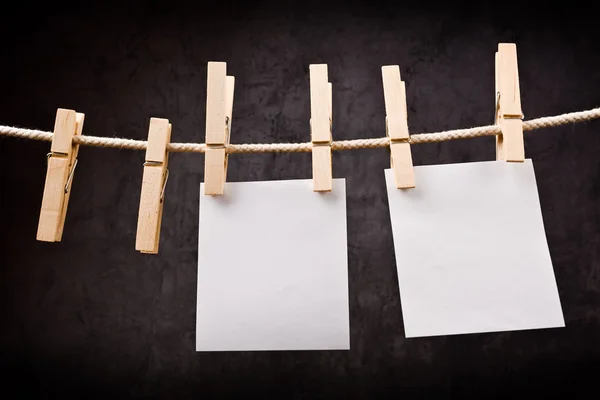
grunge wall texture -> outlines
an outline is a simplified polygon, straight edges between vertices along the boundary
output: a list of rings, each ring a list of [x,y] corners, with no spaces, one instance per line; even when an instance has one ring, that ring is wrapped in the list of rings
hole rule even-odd
[[[199,183],[203,178],[203,155],[171,154],[159,256],[138,254],[134,247],[144,152],[81,147],[62,243],[50,244],[35,241],[49,143],[0,137],[0,362],[5,389],[22,396],[139,397],[225,397],[255,394],[280,398],[378,398],[389,396],[456,398],[562,394],[568,396],[596,389],[600,360],[600,121],[525,133],[526,153],[534,162],[546,230],[566,322],[563,329],[404,339],[383,169],[390,166],[387,149],[335,152],[333,174],[347,179],[351,351],[200,353],[194,351]],[[309,63],[327,63],[333,88],[333,133],[335,140],[385,136],[381,65],[399,64],[407,87],[409,129],[415,133],[491,124],[494,111],[494,55],[498,42],[517,42],[523,108],[526,119],[592,108],[600,105],[600,83],[597,21],[590,10],[574,2],[562,6],[530,8],[525,3],[329,2],[202,2],[190,7],[173,2],[107,3],[95,6],[19,3],[0,14],[0,124],[51,130],[58,106],[86,113],[84,134],[146,139],[150,117],[165,117],[173,123],[172,141],[203,142],[207,61],[226,61],[236,79],[232,143],[309,141]],[[311,154],[231,155],[227,180],[239,181],[310,178]],[[415,165],[493,160],[494,139],[478,139],[412,146]]]

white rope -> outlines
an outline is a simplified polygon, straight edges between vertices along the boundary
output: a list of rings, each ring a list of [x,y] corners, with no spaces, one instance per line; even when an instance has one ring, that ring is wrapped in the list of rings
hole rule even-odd
[[[411,144],[440,142],[444,141],[496,135],[500,134],[500,128],[494,125],[465,129],[451,130],[442,132],[414,134],[409,138]],[[542,128],[582,122],[594,119],[600,118],[600,107],[588,110],[564,114],[556,116],[544,117],[523,122],[523,130],[528,131]],[[254,153],[277,152],[310,152],[312,148],[312,143],[272,143],[270,144],[230,144],[226,146],[228,153]],[[145,150],[147,146],[147,141],[119,138],[112,138],[83,135],[74,137],[74,143],[85,146],[108,147],[124,149]],[[332,150],[344,150],[374,148],[380,148],[389,146],[389,138],[360,139],[337,141],[332,142]],[[0,136],[6,136],[37,140],[52,141],[53,132],[48,132],[0,125]],[[167,145],[167,150],[171,152],[186,152],[205,153],[205,144],[199,143],[171,143]]]

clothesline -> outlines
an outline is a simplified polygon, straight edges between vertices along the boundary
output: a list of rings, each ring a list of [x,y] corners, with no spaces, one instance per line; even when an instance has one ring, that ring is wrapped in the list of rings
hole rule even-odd
[[[491,125],[464,129],[450,130],[441,132],[412,134],[409,139],[411,144],[440,142],[444,141],[496,135],[500,134],[500,128],[496,125]],[[582,122],[594,119],[600,118],[600,108],[534,119],[523,122],[523,131],[529,131],[542,128]],[[230,144],[226,146],[227,153],[256,153],[279,152],[310,152],[312,148],[312,142],[300,143],[243,144]],[[104,147],[137,150],[145,150],[147,146],[147,141],[119,138],[100,137],[84,135],[76,135],[73,139],[74,143],[84,146]],[[333,141],[331,147],[335,151],[345,150],[388,147],[390,142],[388,137],[376,138]],[[0,125],[0,136],[6,136],[45,141],[52,141],[53,132],[51,132]],[[205,143],[169,143],[166,148],[170,152],[186,152],[205,153]]]

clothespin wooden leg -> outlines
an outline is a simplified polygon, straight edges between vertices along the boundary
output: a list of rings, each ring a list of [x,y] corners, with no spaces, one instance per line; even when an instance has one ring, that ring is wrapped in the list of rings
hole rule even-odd
[[[65,191],[65,197],[63,203],[63,209],[61,222],[59,226],[59,230],[57,238],[57,241],[61,241],[64,228],[65,221],[67,208],[71,193],[71,186],[73,181],[75,169],[78,161],[77,160],[78,155],[79,145],[74,145],[73,150],[72,157],[73,161],[72,165],[69,166],[70,174],[67,180]],[[85,116],[83,113],[76,113],[76,130],[75,135],[81,135]]]
[[[311,120],[310,121],[312,146],[313,176],[313,191],[332,191],[332,156],[331,152],[332,132],[332,85],[328,81],[327,64],[310,64],[310,71]]]
[[[41,208],[37,234],[37,240],[51,242],[61,242],[68,204],[76,165],[79,146],[73,143],[73,136],[81,135],[84,121],[84,114],[78,113],[72,110],[58,109],[55,122],[54,133],[50,152],[47,158],[48,162],[46,179]]]
[[[496,55],[495,63],[496,97],[496,124],[500,126],[501,134],[496,137],[496,156],[497,160],[504,160],[514,162],[524,162],[524,149],[523,128],[518,71],[516,45],[512,43],[500,43]]]
[[[382,66],[382,72],[386,113],[386,131],[387,135],[390,139],[391,167],[393,169],[396,183],[398,189],[415,187],[415,179],[410,144],[410,139],[407,122],[407,110],[405,84],[401,81],[399,65]]]
[[[145,253],[158,254],[164,197],[164,192],[168,176],[168,158],[167,145],[170,141],[171,131],[171,125],[167,119],[151,118],[144,166],[136,240],[136,250]]]
[[[223,195],[226,179],[228,159],[226,148],[230,141],[230,134],[232,115],[235,80],[233,76],[226,76],[226,62],[208,62],[207,92],[206,137],[205,164],[204,195]]]

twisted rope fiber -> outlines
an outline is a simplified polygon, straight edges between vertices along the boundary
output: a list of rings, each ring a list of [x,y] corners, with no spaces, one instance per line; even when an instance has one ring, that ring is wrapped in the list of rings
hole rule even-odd
[[[440,142],[450,140],[465,139],[486,136],[492,136],[500,134],[500,128],[494,125],[465,129],[451,130],[442,132],[414,134],[409,138],[411,144]],[[588,110],[568,113],[556,116],[544,117],[523,122],[523,130],[528,131],[548,127],[558,126],[571,123],[577,123],[600,118],[600,107]],[[309,143],[282,143],[260,144],[227,144],[227,153],[254,153],[277,152],[310,152],[313,144]],[[84,135],[74,137],[74,143],[85,146],[106,147],[137,150],[145,150],[147,146],[147,141],[119,138],[96,137]],[[389,138],[383,136],[382,138],[360,139],[337,141],[332,141],[332,150],[344,150],[374,148],[380,148],[389,146]],[[53,133],[44,131],[6,126],[0,125],[0,136],[7,136],[46,141],[52,141]],[[206,146],[202,143],[171,143],[167,145],[167,150],[171,152],[187,152],[204,153]]]

